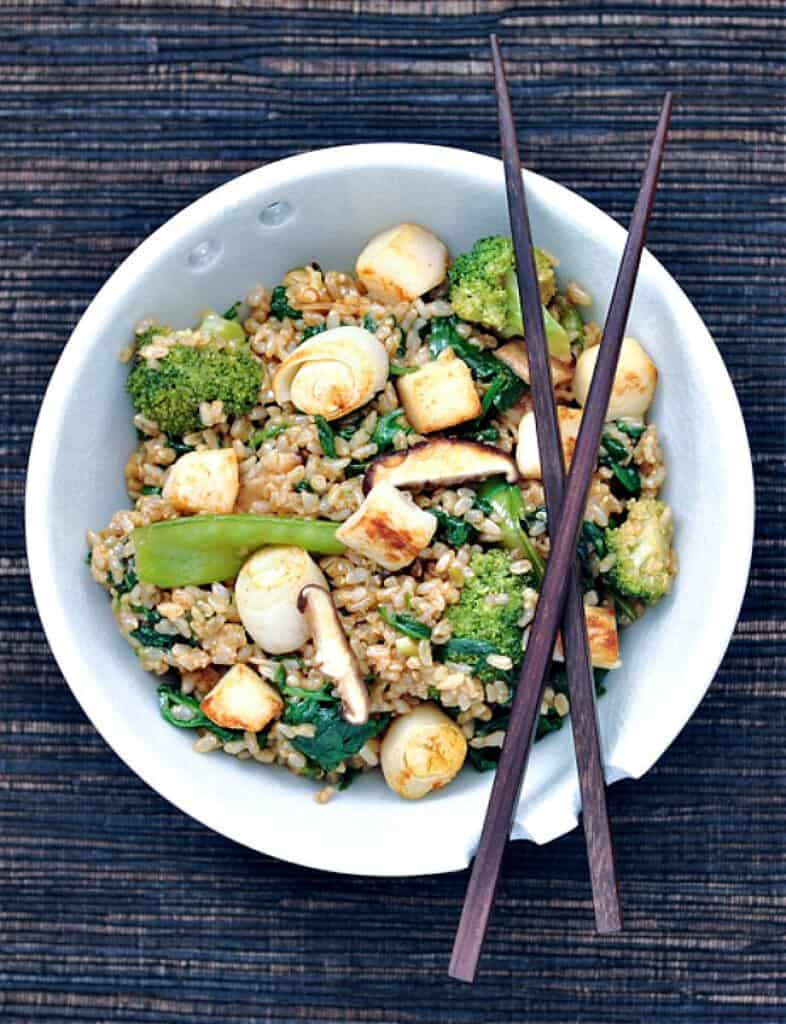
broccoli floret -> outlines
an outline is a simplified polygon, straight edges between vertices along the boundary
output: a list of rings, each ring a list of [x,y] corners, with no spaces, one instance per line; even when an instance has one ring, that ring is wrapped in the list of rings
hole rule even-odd
[[[452,628],[452,636],[445,646],[444,655],[446,659],[470,665],[474,674],[483,681],[492,681],[510,674],[487,664],[488,654],[500,654],[508,656],[515,667],[522,659],[522,630],[518,623],[522,613],[525,578],[511,571],[512,559],[508,552],[496,547],[487,551],[473,555],[470,565],[473,575],[466,580],[458,602],[447,610],[446,617]],[[503,594],[507,599],[506,603],[496,603],[492,598]]]
[[[241,326],[212,315],[205,320],[203,333],[211,339],[207,345],[195,347],[175,343],[154,367],[142,358],[138,359],[128,378],[127,389],[136,410],[157,423],[162,431],[171,436],[181,436],[202,426],[198,408],[202,402],[221,400],[228,414],[238,416],[248,412],[256,402],[263,376],[263,369],[245,344]]]
[[[492,236],[477,241],[470,251],[458,256],[451,267],[448,274],[451,285],[450,299],[456,313],[463,319],[483,325],[505,337],[523,334],[522,315],[515,273],[515,257],[512,242],[504,236]],[[534,250],[541,300],[544,306],[551,301],[556,292],[554,267],[547,255],[539,249]],[[544,309],[544,318],[550,351],[554,355],[565,358],[570,355],[570,344],[566,330]]]
[[[615,555],[615,562],[608,575],[609,581],[624,596],[641,599],[647,604],[654,604],[670,591],[676,571],[676,557],[671,545],[673,534],[671,510],[661,502],[654,499],[640,499],[630,504],[627,518],[620,527],[606,529],[605,536],[608,553]]]

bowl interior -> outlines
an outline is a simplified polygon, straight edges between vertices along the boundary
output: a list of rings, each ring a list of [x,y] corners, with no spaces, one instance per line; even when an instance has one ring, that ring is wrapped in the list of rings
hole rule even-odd
[[[456,253],[480,236],[508,230],[501,164],[489,158],[435,147],[400,145],[349,146],[290,159],[238,178],[189,207],[148,239],[116,272],[84,314],[60,360],[41,411],[29,468],[27,518],[29,560],[38,606],[53,652],[80,703],[104,737],[135,771],[173,803],[211,827],[255,849],[315,867],[361,874],[404,875],[459,869],[466,864],[477,842],[492,777],[467,772],[446,790],[418,803],[403,803],[376,776],[361,778],[348,794],[324,807],[315,804],[308,782],[229,757],[195,755],[190,734],[172,729],[158,715],[153,678],[143,672],[114,626],[108,600],[83,566],[85,529],[103,527],[114,511],[127,506],[122,467],[135,442],[119,353],[139,319],[150,313],[178,326],[194,322],[206,305],[222,310],[259,282],[274,284],[289,267],[315,259],[325,268],[350,268],[367,238],[401,219],[429,225]],[[733,628],[747,579],[753,518],[750,459],[740,410],[725,369],[707,330],[681,290],[654,258],[645,254],[628,326],[659,366],[660,381],[653,413],[664,446],[669,474],[664,496],[674,507],[680,571],[674,593],[622,638],[623,667],[608,677],[608,692],[598,707],[609,779],[640,775],[650,767],[684,725],[712,679]],[[624,240],[623,230],[590,204],[545,178],[526,176],[535,240],[561,258],[560,279],[580,281],[594,296],[593,316],[602,322]],[[513,833],[545,842],[575,826],[579,801],[569,728],[535,746]]]

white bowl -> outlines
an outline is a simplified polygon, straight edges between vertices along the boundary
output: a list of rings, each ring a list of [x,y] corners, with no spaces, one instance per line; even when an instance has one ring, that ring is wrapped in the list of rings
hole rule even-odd
[[[102,528],[115,510],[127,506],[122,466],[135,441],[119,352],[140,318],[154,312],[166,322],[189,325],[207,304],[222,310],[259,282],[276,283],[288,268],[315,259],[325,268],[349,268],[368,237],[401,219],[429,225],[457,253],[482,235],[508,231],[501,162],[468,152],[421,145],[383,144],[344,147],[293,157],[246,174],[203,197],[155,232],[117,270],[90,304],[61,356],[40,411],[29,464],[26,512],[28,556],[36,600],[51,648],[76,698],[107,742],[140,777],[177,807],[218,832],[259,851],[312,867],[360,874],[409,876],[464,868],[476,847],[492,777],[469,770],[445,790],[415,804],[399,800],[376,774],[359,779],[349,792],[324,807],[314,802],[312,785],[281,770],[192,752],[192,735],[173,729],[159,717],[154,685],[114,626],[108,599],[83,565],[85,530]],[[711,336],[679,286],[653,257],[645,252],[628,327],[654,357],[661,375],[653,416],[663,440],[669,469],[666,497],[674,506],[680,573],[673,593],[623,637],[623,667],[608,677],[608,694],[599,702],[607,780],[639,776],[650,768],[684,726],[712,680],[730,638],[746,585],[752,540],[753,495],[750,453],[736,396]],[[527,173],[528,200],[536,241],[561,257],[560,278],[582,282],[595,298],[594,317],[602,322],[625,237],[623,229],[584,199],[545,178]],[[535,746],[512,835],[544,843],[575,827],[580,800],[568,727]]]

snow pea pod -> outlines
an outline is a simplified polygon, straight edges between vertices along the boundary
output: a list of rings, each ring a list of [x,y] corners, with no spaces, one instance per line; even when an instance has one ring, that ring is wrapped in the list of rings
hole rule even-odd
[[[339,554],[345,552],[345,546],[335,539],[335,532],[340,524],[327,521],[244,514],[229,515],[203,515],[159,522],[134,529],[137,574],[141,582],[163,587],[174,587],[205,584],[233,579],[251,553],[266,545],[291,545],[319,554]]]

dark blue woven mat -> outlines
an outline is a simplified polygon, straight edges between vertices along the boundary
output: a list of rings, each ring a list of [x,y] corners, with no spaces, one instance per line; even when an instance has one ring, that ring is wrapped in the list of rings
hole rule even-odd
[[[0,125],[2,160],[0,482],[3,596],[0,631],[0,1018],[8,1024],[35,1022],[428,1022],[519,1024],[784,1021],[785,1017],[786,646],[783,620],[786,337],[786,105],[786,24],[782,3],[684,2],[366,3],[129,3],[5,3],[0,6]],[[260,857],[212,834],[167,805],[127,770],[86,722],[51,659],[33,607],[23,552],[22,499],[27,451],[39,399],[72,326],[105,277],[143,237],[189,201],[239,172],[290,153],[338,143],[394,139],[440,142],[495,154],[497,145],[485,36],[500,31],[514,72],[514,97],[527,164],[577,189],[621,220],[627,217],[657,102],[668,85],[679,98],[650,244],[707,319],[734,378],[750,430],[758,488],[758,530],[752,580],[736,636],[710,693],[671,750],[643,781],[615,786],[610,794],[628,921],[623,936],[602,940],[594,936],[581,834],[540,849],[518,843],[510,849],[481,977],[473,990],[449,981],[444,973],[467,875],[404,881],[371,881],[324,875]]]

